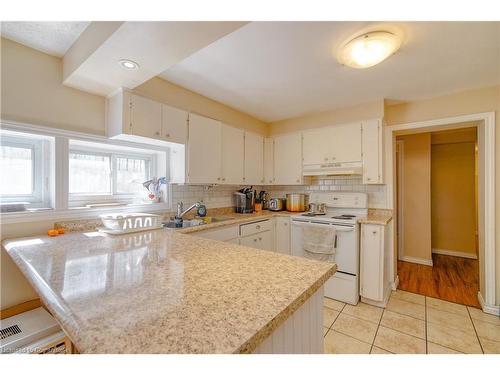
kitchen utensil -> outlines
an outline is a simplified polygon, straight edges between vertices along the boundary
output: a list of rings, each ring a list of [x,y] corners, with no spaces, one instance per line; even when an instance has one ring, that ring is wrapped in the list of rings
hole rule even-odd
[[[296,193],[292,193],[290,194],[286,194],[286,207],[287,211],[294,212],[302,212],[306,210],[307,204],[307,199],[305,194]]]
[[[270,198],[268,202],[268,209],[271,211],[283,211],[286,205],[286,200],[282,198]]]

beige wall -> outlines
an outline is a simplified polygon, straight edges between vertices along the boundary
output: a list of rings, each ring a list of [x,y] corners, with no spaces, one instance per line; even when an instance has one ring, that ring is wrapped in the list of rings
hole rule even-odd
[[[477,255],[476,240],[476,128],[463,130],[431,133],[431,182],[432,230],[432,248],[459,252],[473,255]]]
[[[62,85],[62,63],[60,58],[51,56],[1,37],[1,115],[2,119],[24,122],[82,132],[104,135],[105,111],[105,97],[90,94],[71,88]]]
[[[385,107],[385,117],[387,125],[394,125],[456,116],[461,115],[494,111],[496,120],[496,134],[495,132],[496,149],[496,239],[496,303],[499,304],[500,300],[500,86],[496,86],[486,88],[461,92],[456,94],[439,97],[427,100],[406,103]]]
[[[397,140],[404,141],[403,163],[402,167],[403,171],[401,188],[403,200],[403,248],[398,251],[405,257],[416,258],[421,260],[428,261],[432,261],[431,244],[431,139],[430,133],[418,134],[398,137]]]
[[[378,119],[384,117],[384,104],[383,100],[380,100],[352,107],[306,115],[296,118],[269,123],[269,134],[272,135],[303,130],[306,129],[317,128],[331,125],[344,124],[356,121],[368,119]]]
[[[1,119],[10,120],[100,135],[105,135],[105,97],[90,94],[62,85],[62,60],[6,39],[1,38]],[[252,117],[222,104],[158,78],[154,78],[137,88],[137,92],[151,97],[163,102],[210,117],[216,118],[231,125],[267,135],[267,124]],[[2,248],[0,256],[0,310],[35,298],[36,294]],[[0,239],[44,234],[48,229],[53,228],[54,220],[16,224],[1,224],[0,229]]]
[[[268,131],[268,124],[213,100],[176,85],[160,78],[155,77],[134,89],[133,91],[164,103],[222,121],[226,124],[267,135]]]

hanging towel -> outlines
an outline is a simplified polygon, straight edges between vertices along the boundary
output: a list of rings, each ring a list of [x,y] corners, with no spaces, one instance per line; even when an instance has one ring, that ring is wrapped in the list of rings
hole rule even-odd
[[[326,225],[321,227],[317,226],[307,226],[303,227],[303,239],[302,247],[304,251],[304,254],[307,258],[322,261],[333,261],[336,248],[336,232],[335,228]]]

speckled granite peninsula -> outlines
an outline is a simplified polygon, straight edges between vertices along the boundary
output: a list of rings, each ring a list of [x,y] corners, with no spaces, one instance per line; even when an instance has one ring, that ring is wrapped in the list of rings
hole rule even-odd
[[[167,229],[161,229],[141,233],[118,236],[112,236],[96,232],[67,234],[53,238],[43,236],[3,241],[3,245],[81,353],[247,353],[253,351],[312,297],[335,271],[335,265],[222,242],[199,238]]]

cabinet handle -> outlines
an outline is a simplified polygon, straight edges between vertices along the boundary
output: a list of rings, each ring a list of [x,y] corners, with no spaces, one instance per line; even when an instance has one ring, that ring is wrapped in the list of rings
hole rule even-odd
[[[375,234],[373,235],[377,234],[377,231],[373,231],[372,234]]]
[[[217,180],[220,181],[220,177],[218,177]]]
[[[261,239],[263,238],[259,237],[259,241],[263,240]]]
[[[326,157],[325,156],[324,161],[328,161],[328,157]]]
[[[223,178],[222,177],[222,181],[225,181],[227,179]]]
[[[287,226],[288,224],[289,223],[284,223],[284,226]]]
[[[269,179],[269,183],[272,183],[274,181],[270,180]]]
[[[262,226],[258,225],[257,224],[256,229],[260,229],[261,227]]]
[[[255,237],[254,242],[257,242],[257,238],[256,239]]]
[[[155,135],[159,136],[160,134],[160,132],[155,132]]]
[[[299,183],[300,181],[300,179],[297,179],[296,182]]]

